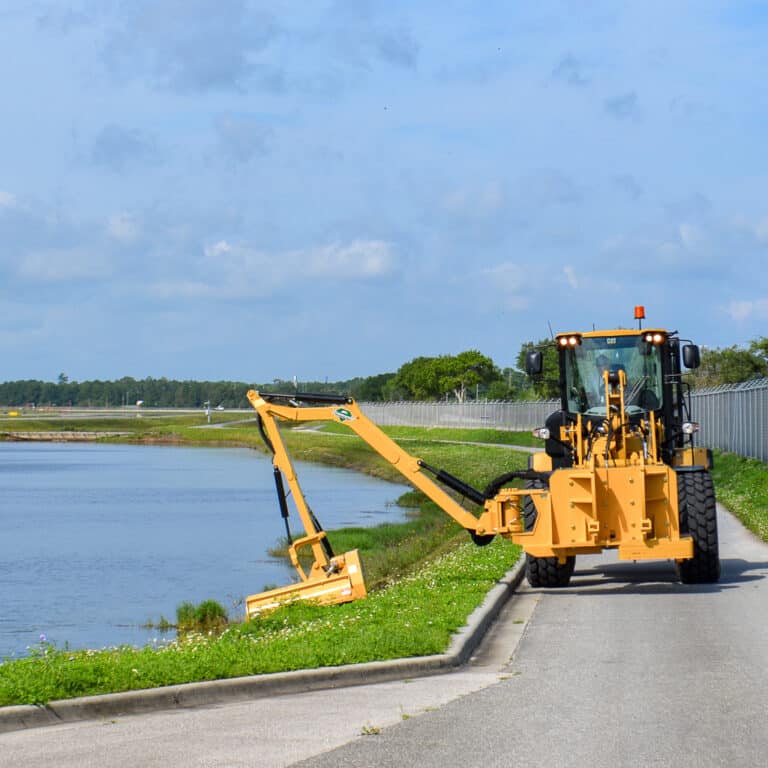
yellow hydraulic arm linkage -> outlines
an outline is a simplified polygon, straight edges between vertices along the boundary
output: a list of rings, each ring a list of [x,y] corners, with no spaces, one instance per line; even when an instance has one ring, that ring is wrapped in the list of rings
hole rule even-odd
[[[342,603],[365,597],[366,591],[357,550],[334,556],[325,533],[306,502],[279,430],[278,420],[291,422],[332,421],[343,424],[358,435],[402,474],[414,486],[423,492],[468,531],[478,544],[488,543],[496,533],[508,536],[523,530],[520,521],[520,498],[546,493],[534,490],[505,489],[490,500],[481,492],[442,470],[437,470],[407,453],[365,416],[352,398],[336,395],[314,394],[266,394],[252,390],[246,395],[259,416],[259,426],[263,437],[273,456],[273,469],[281,513],[286,521],[290,558],[300,577],[299,583],[246,597],[246,611],[249,618],[265,610],[294,599],[311,599],[323,603]],[[449,494],[426,475],[425,471],[431,472],[441,483],[485,509],[480,517],[471,514]],[[304,537],[293,540],[287,527],[289,494],[292,499],[305,530]],[[313,563],[307,572],[300,564],[299,551],[307,546],[312,549]],[[286,494],[283,477],[291,493]]]

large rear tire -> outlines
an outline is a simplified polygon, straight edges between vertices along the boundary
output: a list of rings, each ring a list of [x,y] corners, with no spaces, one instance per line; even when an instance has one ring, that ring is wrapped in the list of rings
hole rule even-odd
[[[540,588],[560,588],[568,586],[575,567],[575,556],[567,556],[565,563],[560,563],[557,557],[536,557],[526,553],[526,579],[531,587]],[[526,496],[523,502],[523,524],[525,530],[532,530],[536,522],[537,512],[532,497]],[[535,480],[526,482],[525,487],[531,489],[545,487],[543,483]]]
[[[720,574],[719,546],[714,488],[711,476],[708,471],[696,471],[677,473],[680,524],[681,534],[691,534],[694,545],[694,555],[692,559],[680,561],[677,565],[678,574],[681,581],[686,584],[713,583],[718,581]]]

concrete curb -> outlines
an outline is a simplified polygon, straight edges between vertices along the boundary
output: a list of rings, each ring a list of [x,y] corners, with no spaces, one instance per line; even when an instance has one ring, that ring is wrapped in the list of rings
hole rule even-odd
[[[176,685],[166,687],[53,701],[44,706],[24,705],[0,708],[0,733],[64,723],[108,718],[157,711],[204,706],[249,699],[374,683],[445,673],[467,663],[501,610],[520,582],[524,572],[524,557],[489,592],[484,601],[469,617],[467,623],[454,637],[446,654],[339,666]]]

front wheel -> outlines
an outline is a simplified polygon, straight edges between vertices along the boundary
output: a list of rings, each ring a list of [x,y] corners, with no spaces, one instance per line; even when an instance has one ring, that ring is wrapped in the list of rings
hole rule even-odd
[[[575,556],[568,556],[564,563],[560,563],[557,557],[536,557],[526,553],[526,579],[531,587],[540,588],[559,588],[568,586],[575,567]],[[535,524],[537,516],[537,511],[531,496],[526,496],[522,505],[523,525],[525,530],[532,530]],[[526,481],[525,487],[531,489],[545,488],[544,484],[539,481]]]
[[[677,565],[678,574],[681,581],[687,584],[712,583],[717,582],[720,576],[719,547],[715,499],[713,483],[709,472],[703,471],[677,473],[680,528],[682,534],[689,534],[693,537],[694,551],[693,558],[681,561]]]

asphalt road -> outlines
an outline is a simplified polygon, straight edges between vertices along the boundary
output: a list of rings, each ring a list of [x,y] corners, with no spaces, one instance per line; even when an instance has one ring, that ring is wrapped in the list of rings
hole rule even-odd
[[[522,587],[501,618],[476,661],[457,673],[415,680],[286,696],[216,707],[55,726],[0,735],[0,766],[185,766],[421,766],[588,766],[594,768],[605,766],[755,766],[767,764],[768,741],[768,545],[757,540],[727,514],[719,514],[723,576],[719,585],[686,587],[677,583],[670,563],[622,564],[606,555],[580,558],[569,589],[540,591]]]
[[[453,702],[436,711],[301,764],[308,766],[485,766],[679,766],[755,766],[768,764],[768,579],[768,547],[748,533],[729,514],[719,514],[723,576],[718,586],[685,587],[675,582],[669,564],[626,564],[595,557],[577,560],[577,573],[569,589],[548,592],[540,601],[509,668],[512,677],[476,694]]]

